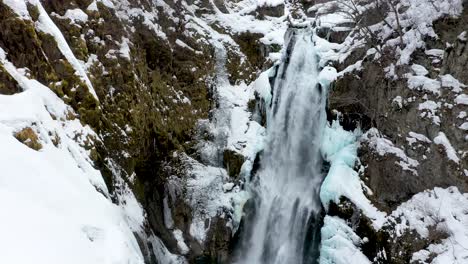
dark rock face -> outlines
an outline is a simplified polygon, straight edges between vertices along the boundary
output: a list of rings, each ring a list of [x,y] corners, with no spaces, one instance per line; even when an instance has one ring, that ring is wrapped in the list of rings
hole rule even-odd
[[[275,6],[271,6],[264,4],[266,5],[261,6],[257,8],[256,13],[261,17],[268,16],[279,17],[283,15],[284,15],[284,4],[279,5]]]
[[[339,117],[344,129],[352,130],[359,126],[364,132],[374,127],[394,146],[401,149],[406,157],[419,163],[412,170],[399,165],[403,158],[393,153],[380,154],[369,142],[364,141],[358,151],[360,162],[364,167],[360,177],[374,194],[368,197],[377,208],[383,211],[390,212],[417,193],[436,187],[456,186],[461,192],[468,192],[468,184],[463,169],[468,167],[468,160],[462,152],[467,150],[466,132],[458,128],[464,121],[456,117],[462,111],[466,111],[466,105],[441,103],[437,113],[441,118],[440,124],[436,124],[431,118],[422,117],[419,105],[428,100],[439,102],[453,102],[457,95],[451,88],[442,86],[440,95],[434,95],[427,91],[408,88],[408,80],[404,73],[412,72],[409,66],[395,66],[395,73],[399,78],[390,78],[384,69],[393,62],[394,55],[388,51],[384,51],[382,57],[378,60],[363,59],[361,70],[346,74],[333,83],[330,89],[328,109],[329,120]],[[371,260],[381,263],[410,263],[412,254],[446,238],[448,234],[434,228],[430,230],[428,238],[422,238],[413,233],[406,233],[401,236],[396,236],[393,225],[387,224],[378,232],[374,230],[370,223],[351,202],[344,199],[337,205],[332,205],[328,213],[347,220],[360,237],[366,237],[370,240],[362,245],[362,251]],[[409,65],[413,63],[424,66],[428,71],[428,78],[439,80],[443,74],[450,74],[463,83],[468,83],[466,71],[468,63],[468,54],[465,38],[458,38],[463,31],[468,31],[466,6],[462,16],[456,19],[450,18],[442,19],[434,23],[434,28],[441,39],[426,40],[426,49],[445,49],[444,56],[440,61],[431,59],[421,50],[414,52]],[[441,145],[436,144],[434,139],[442,132],[459,151],[460,160],[458,163],[448,158],[446,151]],[[341,70],[363,58],[362,51],[357,50],[344,63],[335,66]],[[411,131],[428,137],[428,142],[419,141],[411,143],[408,136]],[[384,248],[387,258],[383,259],[379,252]],[[399,102],[398,98],[413,98]],[[447,48],[445,43],[452,43]]]
[[[227,170],[230,177],[237,178],[239,175],[242,166],[245,160],[245,158],[240,154],[235,151],[228,149],[226,149],[223,154],[223,163]]]
[[[467,30],[468,16],[468,8],[465,8],[463,13],[459,19],[445,19],[435,24],[435,28],[443,40],[454,44],[447,48],[445,52],[441,72],[443,74],[451,74],[463,83],[468,83],[468,77],[466,73],[466,70],[468,66],[468,57],[467,38],[459,37],[461,32]]]
[[[456,121],[457,109],[461,110],[461,106],[456,106],[443,112],[445,121],[438,126],[429,119],[420,119],[418,105],[423,102],[418,99],[399,108],[392,100],[397,96],[422,98],[422,95],[415,91],[408,89],[405,79],[393,81],[386,78],[382,65],[371,62],[363,62],[363,71],[357,75],[347,74],[336,82],[330,91],[329,104],[330,109],[336,109],[342,113],[342,121],[345,128],[353,129],[358,126],[365,130],[375,127],[390,139],[397,146],[407,145],[406,136],[410,132],[420,133],[431,139],[435,138],[440,130],[450,136],[452,144],[459,146],[465,145],[463,134],[458,128],[453,126]],[[361,147],[359,157],[364,164],[368,165],[365,175],[369,187],[378,194],[376,200],[377,204],[384,210],[392,209],[418,192],[438,186],[442,187],[459,186],[460,190],[468,191],[468,187],[461,169],[464,165],[458,165],[447,159],[446,154],[438,145],[423,143],[418,147],[411,147],[406,149],[406,154],[420,163],[417,175],[396,165],[398,158],[390,156],[380,157],[365,145]],[[426,155],[427,159],[422,159],[422,155]],[[442,96],[451,97],[448,93]]]

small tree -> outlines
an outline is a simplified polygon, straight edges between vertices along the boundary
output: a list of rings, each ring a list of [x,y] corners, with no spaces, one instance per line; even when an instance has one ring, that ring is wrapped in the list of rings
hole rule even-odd
[[[339,8],[339,12],[344,13],[348,18],[352,20],[357,27],[356,33],[360,36],[358,37],[365,39],[366,43],[377,50],[381,55],[381,45],[383,41],[377,35],[370,27],[370,26],[365,19],[372,11],[380,17],[383,17],[382,22],[389,27],[392,28],[394,27],[385,19],[389,11],[394,13],[396,20],[397,29],[396,30],[399,36],[400,44],[402,48],[404,44],[403,37],[403,32],[400,21],[400,17],[397,6],[400,0],[337,0],[336,2]]]

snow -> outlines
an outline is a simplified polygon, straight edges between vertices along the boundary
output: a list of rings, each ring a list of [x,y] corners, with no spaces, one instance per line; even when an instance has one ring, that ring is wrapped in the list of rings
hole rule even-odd
[[[351,23],[353,22],[350,18],[344,17],[342,13],[336,12],[337,13],[332,13],[324,14],[319,16],[318,24],[322,27],[334,29],[336,29],[338,24],[345,23]]]
[[[153,235],[149,239],[153,247],[152,246],[152,251],[153,251],[159,263],[166,264],[186,264],[188,263],[185,259],[184,257],[173,254],[167,250],[167,249],[161,240],[157,237]]]
[[[443,146],[446,152],[448,158],[458,164],[460,160],[458,156],[457,155],[455,150],[446,136],[445,133],[441,132],[439,132],[438,136],[434,138],[434,143],[438,144]]]
[[[368,143],[370,147],[376,151],[380,156],[385,156],[390,154],[394,155],[400,159],[400,161],[396,162],[403,170],[407,170],[411,172],[415,175],[417,175],[417,171],[416,169],[419,164],[419,162],[407,156],[403,150],[399,148],[394,146],[394,145],[391,141],[387,139],[382,137],[377,129],[372,128],[362,136],[362,140]]]
[[[49,89],[35,80],[28,79],[7,60],[4,51],[0,49],[0,61],[6,70],[20,85],[25,91],[12,95],[0,95],[0,144],[5,151],[0,151],[0,159],[2,163],[0,178],[0,198],[3,210],[8,213],[2,215],[0,229],[0,248],[9,248],[0,255],[0,263],[58,263],[104,263],[141,264],[143,260],[138,244],[132,233],[142,219],[139,211],[131,196],[123,197],[127,204],[124,209],[112,203],[101,173],[94,168],[88,152],[84,146],[89,138],[96,138],[94,132],[87,126],[83,126],[78,119],[70,120],[66,116],[74,115],[73,110],[68,106]],[[43,147],[38,151],[34,151],[14,138],[13,133],[29,126],[38,134],[39,140]],[[56,136],[60,140],[56,146],[52,139]],[[23,254],[26,247],[28,252]]]
[[[105,6],[109,8],[114,9],[115,7],[111,0],[93,0],[89,5],[87,8],[87,10],[92,11],[98,11],[97,2],[101,3]]]
[[[324,87],[329,87],[330,83],[337,79],[338,74],[335,68],[328,66],[326,67],[324,67],[320,72],[318,78],[318,82]]]
[[[193,52],[195,52],[195,50],[187,44],[182,41],[179,39],[178,39],[174,42],[179,46],[185,48]]]
[[[283,5],[284,3],[284,1],[282,0],[257,0],[258,7],[259,6],[263,6],[274,7],[279,5]]]
[[[464,94],[462,94],[458,95],[455,99],[455,102],[458,104],[464,105],[468,105],[468,95]]]
[[[182,254],[187,254],[189,251],[189,249],[184,240],[182,231],[178,229],[177,229],[173,231],[173,234],[175,238],[177,241],[177,245]]]
[[[225,183],[223,186],[223,190],[224,192],[228,192],[230,191],[234,188],[235,184],[230,182],[231,183]]]
[[[420,104],[419,103],[418,109],[423,112],[421,115],[421,117],[427,117],[431,119],[432,119],[433,123],[439,126],[441,121],[439,116],[437,116],[437,112],[440,107],[440,102],[435,103],[437,102],[430,100],[428,100],[424,102]]]
[[[411,145],[415,143],[418,141],[426,143],[432,143],[432,141],[424,135],[413,132],[409,132],[409,138],[408,136],[407,140],[410,144]]]
[[[26,1],[12,0],[2,0],[4,4],[5,4],[13,10],[20,18],[25,19],[31,19],[26,5]]]
[[[97,0],[93,0],[88,6],[86,10],[89,11],[93,11],[98,12],[99,10],[97,6]]]
[[[464,122],[463,124],[458,127],[463,130],[468,130],[468,122]]]
[[[250,121],[251,114],[247,109],[247,104],[251,98],[253,100],[253,87],[242,84],[238,86],[232,86],[225,84],[219,87],[219,100],[223,103],[223,108],[219,114],[223,115],[228,118],[227,127],[226,128],[228,132],[227,139],[227,148],[240,153],[252,162],[253,162],[257,153],[263,149],[265,134],[266,133],[265,128],[255,121]],[[258,88],[260,84],[258,82],[254,85]]]
[[[392,101],[392,102],[396,103],[399,108],[401,109],[403,106],[403,100],[401,96],[396,96]]]
[[[411,67],[411,68],[417,77],[418,76],[425,76],[429,73],[425,67],[421,65],[415,64],[414,63]]]
[[[440,91],[441,85],[439,81],[431,79],[427,77],[423,76],[410,76],[408,79],[408,86],[410,89],[414,89],[419,90],[428,91],[436,95],[440,95]]]
[[[375,24],[368,26],[374,35],[378,36],[383,43],[381,50],[387,47],[396,50],[397,60],[397,65],[405,65],[410,64],[412,55],[416,50],[421,49],[425,51],[427,55],[433,56],[439,60],[443,57],[444,50],[426,50],[426,45],[424,41],[427,37],[438,38],[432,26],[434,21],[443,17],[453,17],[458,16],[463,11],[462,0],[443,0],[439,1],[427,0],[402,0],[396,3],[396,9],[400,11],[398,16],[402,31],[401,39],[404,47],[400,47],[400,37],[397,31],[398,27],[397,19],[394,12],[388,12],[384,18]],[[340,61],[347,57],[351,51],[360,46],[355,42],[364,40],[357,34],[351,34],[345,41],[341,50]],[[368,1],[355,1],[358,10],[360,14],[353,14],[359,17],[362,13],[367,12],[369,7],[365,7]],[[329,13],[343,13],[343,17],[351,17],[345,12],[355,12],[346,7],[346,4],[341,4],[338,12],[332,12],[325,10]],[[320,8],[313,7],[312,9],[316,10],[319,15]],[[327,9],[327,3],[318,6],[324,6],[323,9]],[[339,21],[343,19],[336,19]]]
[[[440,49],[430,49],[425,51],[425,54],[429,56],[442,58],[444,54],[444,51]]]
[[[461,83],[455,78],[451,75],[450,74],[446,74],[446,75],[441,76],[441,83],[443,87],[453,88],[452,89],[452,90],[454,93],[458,93],[462,91],[462,88],[466,88],[466,85],[465,85]]]
[[[262,20],[256,19],[253,15],[249,14],[257,8],[257,6],[261,6],[265,5],[270,6],[276,6],[284,2],[281,0],[258,0],[257,4],[255,1],[244,0],[239,2],[225,2],[228,9],[228,13],[224,13],[215,7],[215,13],[211,15],[207,15],[203,18],[209,25],[214,24],[219,24],[226,28],[231,33],[242,33],[246,32],[263,34],[263,36],[260,40],[262,43],[267,45],[274,44],[282,45],[284,41],[284,36],[287,26],[284,22],[288,12],[286,8],[285,16],[279,17],[266,17]]]
[[[259,95],[261,99],[263,99],[266,105],[270,105],[272,97],[271,86],[269,80],[270,75],[273,71],[271,69],[264,72],[262,72],[253,84],[253,88]]]
[[[129,39],[123,37],[120,46],[119,55],[128,60],[131,60],[130,52],[130,48],[128,44],[130,43]]]
[[[76,58],[59,29],[50,18],[46,11],[38,0],[31,0],[37,7],[39,11],[39,16],[38,20],[36,24],[37,29],[45,33],[52,35],[57,43],[59,49],[64,56],[75,70],[80,77],[86,84],[90,92],[96,100],[99,100],[94,89],[92,84],[87,75],[81,62]]]
[[[320,255],[319,264],[368,264],[373,263],[360,251],[360,246],[364,241],[354,233],[353,229],[350,228],[345,221],[337,217],[327,215],[324,219],[324,224],[321,230],[321,236]]]
[[[321,149],[324,159],[330,163],[330,169],[322,184],[320,191],[320,199],[325,208],[328,208],[330,202],[334,202],[338,204],[342,195],[350,200],[362,210],[366,216],[373,220],[374,227],[379,229],[383,223],[385,218],[385,213],[378,211],[367,198],[362,191],[363,187],[357,172],[353,170],[357,157],[358,138],[360,133],[359,131],[352,132],[346,131],[340,126],[338,121],[333,121],[331,125],[327,125],[323,136]]]
[[[443,264],[444,263],[462,263],[462,260],[468,258],[468,250],[466,246],[468,243],[468,231],[466,227],[468,224],[468,217],[466,213],[468,210],[468,194],[463,194],[455,187],[451,187],[444,189],[436,187],[432,190],[428,190],[417,194],[408,201],[399,206],[390,216],[388,222],[390,224],[396,224],[395,229],[396,236],[399,236],[406,232],[414,230],[423,238],[427,238],[430,232],[429,228],[433,227],[438,231],[448,235],[448,238],[443,238],[439,241],[435,241],[426,248],[419,251],[414,254],[411,262],[418,260],[425,264],[429,259],[429,255],[434,254],[435,256],[431,263]]]
[[[468,32],[464,31],[462,33],[461,32],[457,38],[458,40],[463,41],[467,41],[467,33]]]
[[[445,16],[455,16],[461,13],[462,8],[463,9],[461,0],[438,1],[424,0],[402,0],[398,6],[397,4],[397,9],[407,7],[407,9],[404,13],[399,15],[400,21],[402,28],[411,27],[411,29],[403,33],[403,39],[406,46],[401,52],[400,64],[405,64],[409,63],[411,54],[418,48],[424,47],[424,42],[423,40],[424,36],[437,37],[432,27],[432,23],[439,18]],[[387,20],[396,30],[396,19],[394,14],[391,11]],[[429,6],[434,7],[435,8],[426,8]]]
[[[68,9],[64,15],[64,17],[69,19],[74,22],[77,22],[84,23],[88,21],[88,15],[80,9],[78,8],[74,9]]]
[[[166,34],[162,31],[162,27],[157,23],[157,19],[158,19],[160,15],[157,9],[145,10],[144,6],[138,7],[131,3],[127,0],[123,0],[117,1],[112,2],[108,0],[100,0],[103,4],[116,11],[116,16],[125,21],[139,20],[159,37],[164,40],[168,40]],[[165,16],[170,20],[174,20],[174,17],[172,16],[173,10],[166,5],[163,1],[155,1],[154,4],[160,6],[166,12]]]
[[[189,174],[186,180],[185,187],[187,191],[186,196],[186,201],[192,210],[193,217],[189,232],[192,237],[203,243],[206,237],[206,232],[210,229],[210,224],[206,225],[213,217],[220,216],[226,218],[235,231],[239,224],[243,205],[248,197],[247,192],[242,190],[238,187],[234,187],[232,191],[225,193],[223,187],[230,179],[225,169],[211,166],[206,166],[187,156],[184,156],[185,161],[190,167]],[[232,216],[229,219],[225,212],[231,212]]]
[[[465,111],[461,111],[457,117],[458,118],[462,119],[468,116],[467,112]]]

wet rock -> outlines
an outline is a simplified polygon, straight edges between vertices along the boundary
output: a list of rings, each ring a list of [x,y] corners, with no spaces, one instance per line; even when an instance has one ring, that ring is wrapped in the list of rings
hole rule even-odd
[[[229,263],[230,253],[231,255],[230,248],[232,237],[232,232],[231,228],[227,224],[227,220],[219,215],[211,220],[209,233],[208,231],[207,235],[210,239],[206,242],[205,249],[202,256],[197,257],[193,263],[200,264],[219,264]]]
[[[233,178],[237,178],[239,175],[242,166],[245,160],[245,157],[237,152],[233,150],[227,149],[225,149],[223,155],[223,164],[224,166],[227,170],[229,176]]]

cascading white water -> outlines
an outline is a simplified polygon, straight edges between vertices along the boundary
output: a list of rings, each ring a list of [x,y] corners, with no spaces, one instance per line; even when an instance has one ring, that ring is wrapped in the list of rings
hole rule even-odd
[[[272,104],[267,115],[267,146],[262,157],[261,167],[255,179],[255,218],[252,223],[248,223],[250,232],[239,255],[237,263],[248,264],[302,264],[315,263],[317,258],[319,223],[321,207],[319,196],[319,190],[323,177],[321,172],[322,162],[320,151],[321,134],[326,122],[325,106],[326,102],[326,93],[318,83],[318,60],[312,37],[312,29],[290,29],[286,35],[287,50],[282,63],[279,67],[274,84]]]

